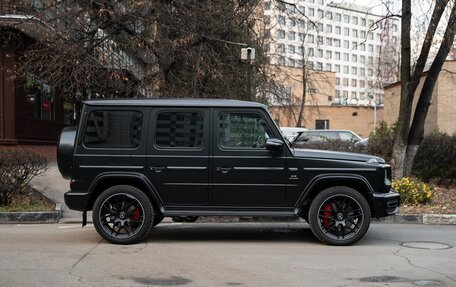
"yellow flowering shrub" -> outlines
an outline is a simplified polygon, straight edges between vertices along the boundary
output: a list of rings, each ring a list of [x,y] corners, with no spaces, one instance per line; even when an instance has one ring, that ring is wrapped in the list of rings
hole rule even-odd
[[[401,197],[401,203],[404,204],[416,205],[429,203],[435,196],[435,189],[431,184],[427,184],[418,180],[405,177],[401,178],[403,179],[393,181],[392,188],[396,191],[400,193]]]

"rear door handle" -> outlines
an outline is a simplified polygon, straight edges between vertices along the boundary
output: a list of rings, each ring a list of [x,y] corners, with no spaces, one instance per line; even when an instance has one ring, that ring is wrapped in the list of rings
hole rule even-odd
[[[162,166],[154,166],[150,167],[151,172],[152,171],[156,171],[155,172],[159,173],[166,169],[166,167]]]
[[[232,167],[216,167],[216,171],[221,172],[225,174],[232,170]]]

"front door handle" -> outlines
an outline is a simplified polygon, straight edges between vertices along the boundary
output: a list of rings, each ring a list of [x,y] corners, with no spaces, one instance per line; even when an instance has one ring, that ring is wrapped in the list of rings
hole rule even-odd
[[[216,171],[221,172],[225,174],[232,170],[232,167],[216,167]]]
[[[156,171],[154,172],[159,173],[166,169],[166,167],[162,166],[154,166],[150,167],[151,172],[152,171]]]

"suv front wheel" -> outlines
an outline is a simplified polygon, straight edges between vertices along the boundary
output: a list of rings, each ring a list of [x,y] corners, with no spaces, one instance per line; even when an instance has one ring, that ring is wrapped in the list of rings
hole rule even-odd
[[[309,224],[315,236],[321,241],[327,244],[334,245],[349,245],[355,243],[363,237],[369,228],[371,215],[370,208],[368,203],[362,194],[351,188],[343,186],[335,186],[324,190],[317,195],[312,202],[309,211]]]
[[[112,243],[119,244],[133,244],[141,241],[149,234],[154,222],[154,208],[149,198],[140,190],[132,186],[123,185],[119,185],[108,188],[95,200],[93,211],[93,219],[94,225],[97,231],[103,238]]]

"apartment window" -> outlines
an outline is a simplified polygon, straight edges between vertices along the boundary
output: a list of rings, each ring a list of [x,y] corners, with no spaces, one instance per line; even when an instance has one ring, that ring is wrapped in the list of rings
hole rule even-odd
[[[365,64],[366,59],[364,55],[361,55],[360,58],[360,63]]]
[[[327,71],[331,71],[332,69],[332,65],[328,63],[326,63],[325,66],[325,70]]]
[[[317,57],[318,57],[322,58],[323,56],[323,50],[321,49],[317,49]]]
[[[365,39],[366,39],[366,31],[360,31],[360,38]]]
[[[324,15],[323,10],[319,9],[317,11],[317,17],[321,19],[322,17],[323,19]]]
[[[296,67],[303,67],[303,63],[302,60],[297,60],[296,63]]]
[[[338,39],[334,39],[334,43],[335,47],[341,47],[341,41]]]
[[[281,43],[279,44],[278,44],[276,48],[278,54],[279,53],[285,53],[285,45]]]
[[[349,28],[344,28],[344,36],[349,36],[350,35],[350,31]]]
[[[297,54],[302,55],[303,55],[304,51],[304,50],[303,46],[298,46]]]
[[[334,69],[336,73],[340,73],[340,65],[335,65],[335,69]]]
[[[307,28],[310,32],[311,31],[315,29],[315,25],[312,21],[308,21],[307,24]]]
[[[382,46],[378,45],[376,47],[376,51],[378,54],[381,50],[381,47]]]
[[[344,15],[343,17],[344,23],[350,23],[350,16],[348,15]]]
[[[344,90],[343,92],[343,96],[344,98],[348,98],[348,91]]]
[[[318,36],[317,38],[318,44],[323,44],[324,40],[323,42],[323,36]]]
[[[278,16],[277,20],[279,25],[285,25],[285,17],[283,16]]]
[[[305,25],[305,21],[300,19],[298,21],[297,19],[297,24],[298,28],[304,29]]]
[[[308,15],[309,17],[313,17],[315,13],[314,12],[314,8],[308,8]]]
[[[269,25],[271,23],[271,19],[269,15],[265,15],[264,18],[264,23],[265,25]]]
[[[288,45],[288,53],[290,54],[294,54],[295,52],[295,46],[293,45]]]
[[[341,14],[340,13],[336,13],[335,15],[335,19],[337,22],[341,22]]]
[[[357,93],[353,91],[351,93],[351,98],[353,99],[357,99]]]
[[[276,31],[277,37],[279,39],[285,39],[285,32],[284,30],[280,30],[280,29]]]
[[[284,66],[285,64],[285,58],[281,56],[279,57],[278,58],[278,62],[277,60],[278,65]]]
[[[380,33],[376,33],[376,39],[377,41],[381,41],[381,34]]]
[[[264,10],[270,10],[271,8],[271,3],[268,1],[264,3]]]
[[[341,56],[340,52],[335,52],[334,57],[335,55],[335,60],[340,60]]]
[[[368,23],[369,27],[373,26],[374,22],[373,20],[368,20]]]
[[[343,78],[343,86],[348,87],[349,81],[349,79],[347,78]]]
[[[357,75],[357,67],[352,67],[351,69],[352,75]]]
[[[397,32],[398,30],[398,26],[395,24],[393,24],[392,27],[394,32]]]
[[[368,64],[373,64],[373,58],[374,57],[370,56],[368,58]]]
[[[310,43],[314,43],[314,35],[308,35],[307,38],[307,42]]]
[[[373,52],[374,48],[373,50],[373,46],[374,45],[370,44],[368,46],[368,52]]]
[[[358,30],[354,29],[352,29],[352,37],[353,37],[357,38],[358,36]]]
[[[299,39],[302,43],[305,39],[305,34],[303,33],[299,33],[298,35],[299,37]]]
[[[368,72],[368,76],[371,77],[373,76],[373,69],[370,69],[369,67]]]
[[[302,14],[305,14],[305,7],[303,6],[298,6],[297,10]]]
[[[326,59],[332,59],[332,52],[328,50],[326,52]]]
[[[323,32],[323,23],[317,23],[317,31],[322,32]]]
[[[349,49],[350,45],[348,40],[344,40],[344,48]]]
[[[332,25],[327,24],[326,27],[326,32],[328,33],[332,33]]]
[[[328,37],[326,39],[326,45],[328,46],[332,46],[332,38]]]
[[[313,62],[314,61],[307,61],[306,66],[311,69],[312,69],[314,65]]]
[[[289,18],[288,22],[288,26],[290,27],[294,27],[296,24],[296,19],[292,18]]]
[[[373,40],[374,34],[372,32],[368,32],[368,38],[369,40]]]
[[[312,48],[308,48],[307,51],[307,53],[309,57],[313,57],[314,55],[314,49]]]
[[[338,35],[342,34],[341,33],[341,27],[339,26],[335,26],[335,33]]]
[[[364,80],[360,80],[359,83],[360,88],[365,88],[365,81]]]
[[[295,40],[295,34],[297,34],[293,31],[289,31],[288,34],[288,40]]]
[[[354,63],[358,62],[357,61],[357,55],[356,54],[352,54],[352,59],[350,60]]]
[[[360,46],[360,50],[363,51],[367,50],[366,49],[366,47],[365,43],[362,43],[358,46]]]
[[[291,58],[288,58],[287,61],[287,65],[291,67],[294,67],[295,65],[295,60]]]
[[[367,23],[365,18],[361,18],[361,26],[366,26]]]
[[[344,64],[343,69],[343,73],[345,74],[349,74],[349,66],[345,66]]]
[[[358,48],[358,43],[354,41],[353,43],[352,41],[352,48],[353,50],[357,50]]]
[[[339,77],[336,77],[336,85],[340,86],[341,81]]]
[[[316,69],[318,70],[322,70],[323,68],[323,66],[321,62],[317,62],[316,65]]]
[[[331,12],[327,12],[326,14],[326,18],[330,20],[334,19],[333,18],[333,13]]]
[[[278,2],[276,8],[277,6],[277,9],[281,12],[285,12],[286,8],[285,9],[285,4],[281,2]]]
[[[324,4],[324,1],[322,0],[317,0],[317,4],[322,5]]]
[[[295,6],[293,5],[287,5],[287,7],[288,13],[292,14],[295,13]]]
[[[316,2],[313,0],[308,0],[307,2],[312,3]]]
[[[349,61],[349,54],[347,53],[343,53],[343,60],[345,61]]]
[[[398,42],[398,38],[395,36],[392,37],[392,42],[395,44],[399,43]]]
[[[365,76],[365,68],[360,68],[359,75],[361,76]]]
[[[357,80],[356,79],[352,79],[351,82],[351,86],[353,87],[357,87]]]

